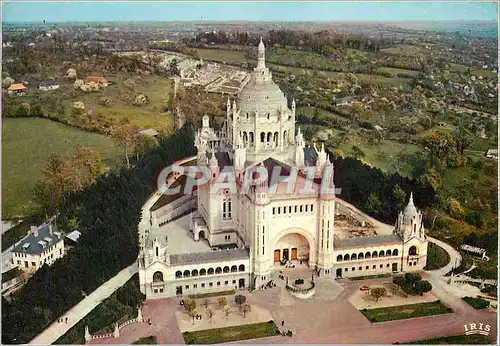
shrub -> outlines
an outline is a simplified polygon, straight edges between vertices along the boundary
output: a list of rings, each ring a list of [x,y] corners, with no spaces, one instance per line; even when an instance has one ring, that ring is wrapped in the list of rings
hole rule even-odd
[[[241,306],[241,305],[245,304],[246,300],[246,296],[242,295],[236,295],[235,298],[235,303]]]

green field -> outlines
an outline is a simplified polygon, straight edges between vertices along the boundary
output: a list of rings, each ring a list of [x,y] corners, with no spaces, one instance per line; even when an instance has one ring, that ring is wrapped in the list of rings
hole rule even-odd
[[[42,177],[41,170],[45,167],[47,159],[53,152],[67,157],[72,154],[77,147],[84,146],[96,149],[108,165],[114,166],[122,162],[122,150],[109,138],[105,136],[81,131],[58,123],[43,119],[26,118],[22,119],[3,119],[2,136],[2,218],[7,219],[17,216],[25,216],[32,205],[31,193],[35,185]]]
[[[450,257],[448,253],[444,249],[437,245],[433,243],[428,243],[427,263],[424,269],[427,270],[434,270],[439,269],[447,265],[450,261]]]
[[[362,140],[359,136],[352,135],[348,137],[347,142],[341,144],[339,148],[348,156],[351,152],[354,145],[358,146],[364,153],[363,161],[386,172],[391,172],[396,171],[403,175],[408,176],[410,175],[412,167],[406,164],[402,164],[398,158],[402,155],[409,155],[421,150],[417,145],[411,144],[405,144],[392,140],[381,140],[379,144],[374,145],[370,145]]]
[[[400,87],[400,86],[404,87],[409,86],[410,80],[406,78],[402,78],[394,77],[392,78],[378,75],[370,74],[358,73],[354,73],[358,80],[360,84],[369,83],[383,86]],[[300,75],[306,73],[317,73],[320,75],[324,75],[325,77],[337,80],[347,79],[348,73],[328,71],[308,68],[284,66],[272,63],[266,63],[267,66],[274,68],[281,72]]]
[[[447,313],[451,313],[453,311],[444,305],[439,301],[435,301],[435,302],[405,305],[371,309],[367,309],[361,310],[361,313],[372,323],[389,321],[394,320],[411,318],[435,315]]]
[[[394,47],[383,49],[380,51],[389,54],[393,54],[406,56],[410,56],[415,54],[420,53],[426,49],[423,47],[415,45],[401,44],[399,44]]]
[[[236,64],[240,65],[246,60],[245,55],[245,51],[233,51],[225,49],[213,49],[197,48],[196,51],[200,58],[207,60],[219,62],[224,62],[230,64]]]
[[[242,340],[254,339],[278,335],[279,331],[273,320],[268,322],[243,325],[214,329],[203,330],[190,332],[184,332],[183,335],[186,344],[216,344]]]
[[[418,71],[406,69],[389,67],[381,67],[376,69],[378,70],[376,71],[382,72],[389,73],[393,75],[394,76],[401,75],[411,77],[416,77],[418,76],[420,72]]]
[[[58,90],[53,92],[42,92],[34,90],[22,100],[32,104],[40,104],[45,108],[47,113],[55,114],[68,123],[90,128],[99,124],[101,129],[127,120],[131,123],[143,129],[152,128],[170,133],[173,123],[173,116],[164,111],[171,106],[171,100],[173,96],[173,85],[171,80],[155,75],[129,77],[126,73],[105,76],[110,82],[109,87],[93,92],[86,92],[74,88],[73,84],[63,80]],[[86,113],[90,112],[90,115],[73,115],[73,104],[76,100],[84,103]],[[148,103],[141,106],[134,106],[134,100],[138,94],[144,94],[148,99]],[[104,106],[98,103],[101,98],[109,98],[109,106]],[[128,87],[123,83],[128,79],[134,82],[134,86]]]

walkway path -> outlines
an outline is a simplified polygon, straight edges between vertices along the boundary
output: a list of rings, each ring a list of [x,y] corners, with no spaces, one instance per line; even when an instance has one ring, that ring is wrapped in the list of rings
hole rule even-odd
[[[79,321],[92,311],[94,308],[107,298],[120,287],[124,285],[138,270],[137,263],[135,263],[121,271],[115,276],[106,282],[68,311],[61,317],[64,321],[68,319],[68,323],[62,323],[54,322],[40,334],[30,341],[30,344],[51,344],[63,335]]]

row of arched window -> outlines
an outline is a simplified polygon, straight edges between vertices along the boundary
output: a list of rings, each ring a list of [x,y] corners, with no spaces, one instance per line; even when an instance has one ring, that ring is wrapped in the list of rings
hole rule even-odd
[[[368,259],[372,258],[387,257],[394,256],[398,256],[398,249],[393,249],[395,250],[386,250],[388,251],[380,250],[378,253],[377,251],[356,254],[356,253],[351,254],[339,255],[337,257],[337,262],[353,260]]]
[[[193,277],[209,275],[213,275],[230,273],[243,272],[245,271],[245,265],[242,264],[238,266],[234,265],[230,267],[226,266],[222,268],[220,267],[204,269],[204,268],[199,270],[195,269],[190,271],[188,270],[183,271],[178,271],[174,274],[176,279]]]
[[[276,147],[279,146],[279,132],[261,132],[259,135],[260,139],[260,143],[265,144],[263,143],[268,143],[268,145],[272,145]],[[243,142],[245,146],[251,145],[253,146],[255,142],[254,132],[249,132],[243,131],[241,134]],[[284,145],[288,144],[288,138],[291,131],[283,131],[282,135]]]

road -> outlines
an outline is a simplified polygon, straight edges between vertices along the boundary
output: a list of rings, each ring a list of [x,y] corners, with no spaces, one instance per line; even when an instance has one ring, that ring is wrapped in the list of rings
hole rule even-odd
[[[41,333],[32,340],[31,339],[30,344],[51,344],[63,335],[79,321],[89,313],[104,300],[107,298],[120,287],[124,285],[134,274],[138,272],[138,267],[136,261],[135,263],[119,272],[118,274],[106,282],[59,318],[64,320],[68,319],[68,323],[58,323],[57,321],[53,323]]]

